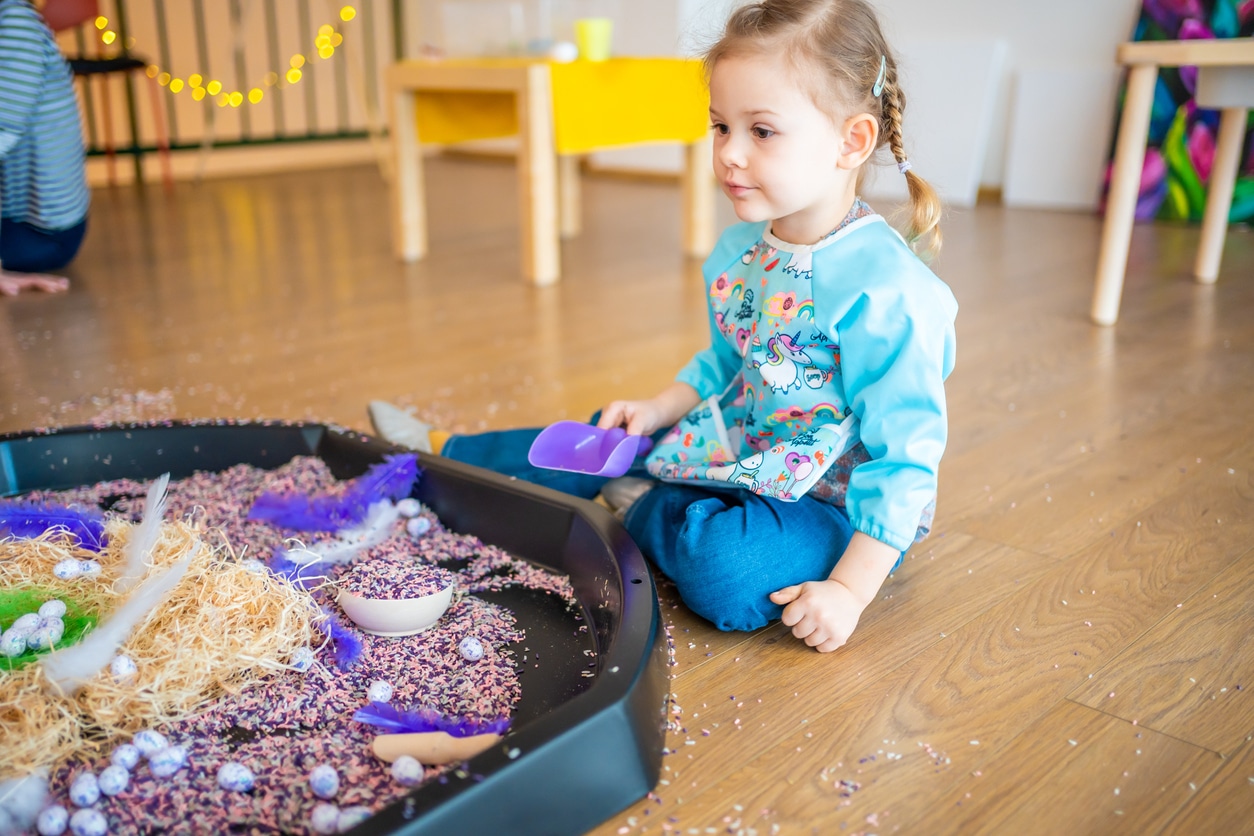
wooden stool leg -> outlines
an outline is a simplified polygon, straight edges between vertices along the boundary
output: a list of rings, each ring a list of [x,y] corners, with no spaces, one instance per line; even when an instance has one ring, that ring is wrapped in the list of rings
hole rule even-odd
[[[1111,325],[1117,320],[1145,154],[1154,88],[1157,80],[1157,64],[1139,64],[1130,67],[1111,183],[1107,198],[1106,213],[1090,317],[1098,324]]]
[[[388,95],[392,149],[393,154],[390,189],[394,252],[402,260],[408,262],[416,261],[426,256],[428,249],[428,238],[424,175],[415,109],[415,91],[407,89],[395,78],[389,77]]]
[[[715,239],[715,190],[712,166],[712,140],[708,134],[701,139],[684,146],[685,158],[682,179],[683,243],[685,255],[704,257],[711,252]]]
[[[581,171],[580,172],[581,157],[577,155],[563,155],[558,157],[560,233],[562,238],[578,237],[582,230]]]
[[[525,90],[518,95],[520,137],[518,159],[522,265],[524,276],[537,285],[550,285],[560,279],[560,262],[557,169],[557,157],[554,146],[549,70],[545,64],[528,66]]]
[[[1213,283],[1217,279],[1226,233],[1231,203],[1245,130],[1248,109],[1242,107],[1224,108],[1222,113],[1215,155],[1210,177],[1208,197],[1203,222],[1200,243],[1194,270],[1195,279],[1201,283]]]

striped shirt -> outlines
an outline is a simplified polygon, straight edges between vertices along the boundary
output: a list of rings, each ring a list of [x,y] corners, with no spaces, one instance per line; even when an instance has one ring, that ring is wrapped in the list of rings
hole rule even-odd
[[[85,176],[83,136],[71,72],[53,36],[40,15],[26,0],[0,0],[0,215],[7,220],[27,223],[53,233],[76,225],[86,217],[90,197]]]

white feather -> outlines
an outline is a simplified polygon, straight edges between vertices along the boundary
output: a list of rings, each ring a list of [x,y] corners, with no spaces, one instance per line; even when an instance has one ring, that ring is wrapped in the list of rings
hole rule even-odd
[[[201,546],[196,544],[189,555],[163,572],[154,574],[138,587],[127,602],[119,607],[105,623],[99,625],[77,645],[47,654],[39,663],[48,682],[45,691],[69,696],[109,665],[118,648],[134,628],[165,596],[180,581]]]
[[[389,537],[395,524],[400,517],[400,513],[395,504],[388,500],[382,500],[371,505],[364,521],[354,528],[341,530],[338,535],[338,541],[328,541],[309,546],[308,551],[318,555],[322,562],[333,564],[346,563],[362,551],[379,545]]]
[[[116,584],[116,589],[121,592],[125,592],[134,587],[146,574],[147,566],[146,559],[158,540],[165,509],[170,474],[166,473],[153,482],[148,492],[143,516],[139,524],[133,528],[126,550],[126,564]]]
[[[45,770],[30,775],[0,782],[0,836],[15,836],[29,832],[41,810],[46,804],[48,793],[48,778]]]

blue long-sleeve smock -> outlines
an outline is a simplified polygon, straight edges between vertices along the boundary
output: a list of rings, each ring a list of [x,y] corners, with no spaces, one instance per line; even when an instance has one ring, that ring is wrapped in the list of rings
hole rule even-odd
[[[835,463],[857,453],[846,485],[824,484],[825,498],[845,506],[855,529],[904,552],[914,540],[922,515],[935,498],[938,467],[948,438],[944,381],[954,367],[956,302],[949,288],[925,266],[880,215],[870,214],[848,223],[814,246],[791,245],[772,236],[764,223],[734,225],[723,234],[703,269],[709,300],[711,346],[695,355],[677,376],[706,400],[670,430],[645,462],[656,478],[739,488],[793,502],[818,485]]]

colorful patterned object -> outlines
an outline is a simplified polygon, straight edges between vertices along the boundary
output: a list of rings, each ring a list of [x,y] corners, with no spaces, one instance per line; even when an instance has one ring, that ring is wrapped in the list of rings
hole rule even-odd
[[[1203,217],[1220,115],[1219,111],[1199,108],[1194,101],[1197,79],[1197,67],[1160,67],[1152,108],[1149,137],[1135,219],[1152,219],[1200,221]],[[1254,0],[1143,0],[1142,10],[1133,39],[1137,41],[1188,40],[1254,36]],[[1230,222],[1254,223],[1254,134],[1248,128],[1229,216]]]

